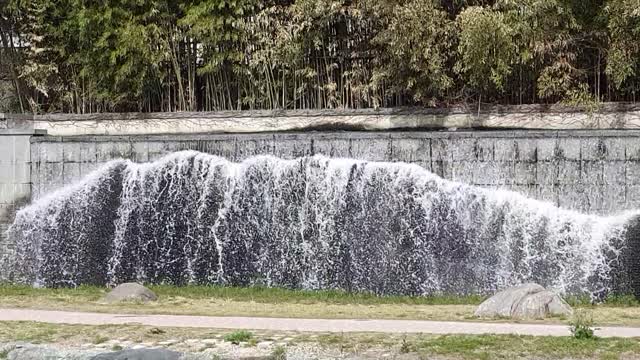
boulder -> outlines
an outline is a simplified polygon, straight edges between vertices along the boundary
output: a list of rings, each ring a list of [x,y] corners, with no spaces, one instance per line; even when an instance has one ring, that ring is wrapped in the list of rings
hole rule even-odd
[[[121,351],[101,354],[91,358],[91,360],[178,360],[182,358],[182,354],[174,351],[163,349],[136,349],[134,350],[130,349]]]
[[[506,289],[499,292],[482,303],[476,310],[474,315],[478,317],[489,318],[533,319],[541,319],[550,316],[567,316],[572,314],[572,309],[559,295],[537,284],[525,284],[520,286]]]
[[[135,283],[125,283],[120,285],[119,285],[110,291],[102,300],[104,302],[111,303],[129,301],[136,301],[145,302],[156,301],[157,297],[155,293],[149,289],[139,284]]]

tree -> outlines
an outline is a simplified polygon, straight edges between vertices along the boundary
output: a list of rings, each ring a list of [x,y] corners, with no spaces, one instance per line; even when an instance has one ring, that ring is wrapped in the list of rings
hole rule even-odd
[[[457,71],[463,75],[471,86],[482,93],[490,91],[492,87],[498,90],[503,90],[507,79],[511,73],[513,65],[516,61],[516,49],[512,40],[513,30],[506,21],[504,13],[489,8],[473,6],[464,10],[458,17],[456,21],[460,30],[458,51],[460,56],[456,65]]]
[[[436,99],[441,98],[453,85],[453,77],[448,66],[453,56],[454,34],[454,24],[448,17],[447,13],[441,9],[437,3],[432,0],[412,0],[403,4],[394,6],[390,9],[389,18],[389,24],[382,29],[373,42],[383,48],[383,60],[377,67],[373,77],[374,82],[383,80],[393,85],[394,92],[407,93],[417,102],[425,104],[435,105]]]

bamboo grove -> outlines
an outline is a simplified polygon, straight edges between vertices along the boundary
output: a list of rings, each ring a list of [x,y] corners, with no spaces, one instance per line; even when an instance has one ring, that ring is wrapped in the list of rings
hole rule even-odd
[[[9,85],[0,91],[0,111],[87,113],[117,111],[209,111],[251,109],[369,108],[403,106],[444,106],[486,103],[512,104],[570,102],[635,101],[640,84],[640,0],[441,0],[174,0],[0,0],[0,80]]]

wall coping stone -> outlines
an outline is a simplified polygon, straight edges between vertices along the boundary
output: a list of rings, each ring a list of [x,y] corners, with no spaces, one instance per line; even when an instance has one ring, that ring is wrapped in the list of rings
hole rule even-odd
[[[581,108],[555,104],[551,105],[483,106],[479,110],[473,107],[433,108],[393,108],[371,109],[241,111],[152,113],[56,114],[32,115],[0,114],[0,129],[15,128],[31,128],[47,131],[50,135],[67,136],[94,135],[146,135],[179,134],[250,133],[264,133],[321,130],[379,131],[400,130],[487,129],[573,130],[594,129],[640,129],[640,103],[602,103],[596,111],[591,112]]]

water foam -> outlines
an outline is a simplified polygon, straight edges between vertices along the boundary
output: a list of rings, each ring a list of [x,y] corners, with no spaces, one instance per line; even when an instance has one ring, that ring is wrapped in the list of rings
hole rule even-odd
[[[637,214],[627,213],[607,218],[566,210],[507,191],[484,189],[444,180],[414,164],[369,162],[313,156],[288,161],[264,155],[236,163],[208,154],[189,151],[175,153],[152,163],[138,164],[125,160],[112,161],[78,183],[46,196],[18,212],[9,234],[17,246],[2,270],[15,281],[46,286],[74,286],[82,284],[114,284],[132,280],[150,283],[195,284],[261,285],[311,289],[340,289],[388,294],[424,295],[442,293],[489,293],[506,286],[532,281],[565,293],[605,294],[613,290],[616,265],[624,247],[626,226]]]

